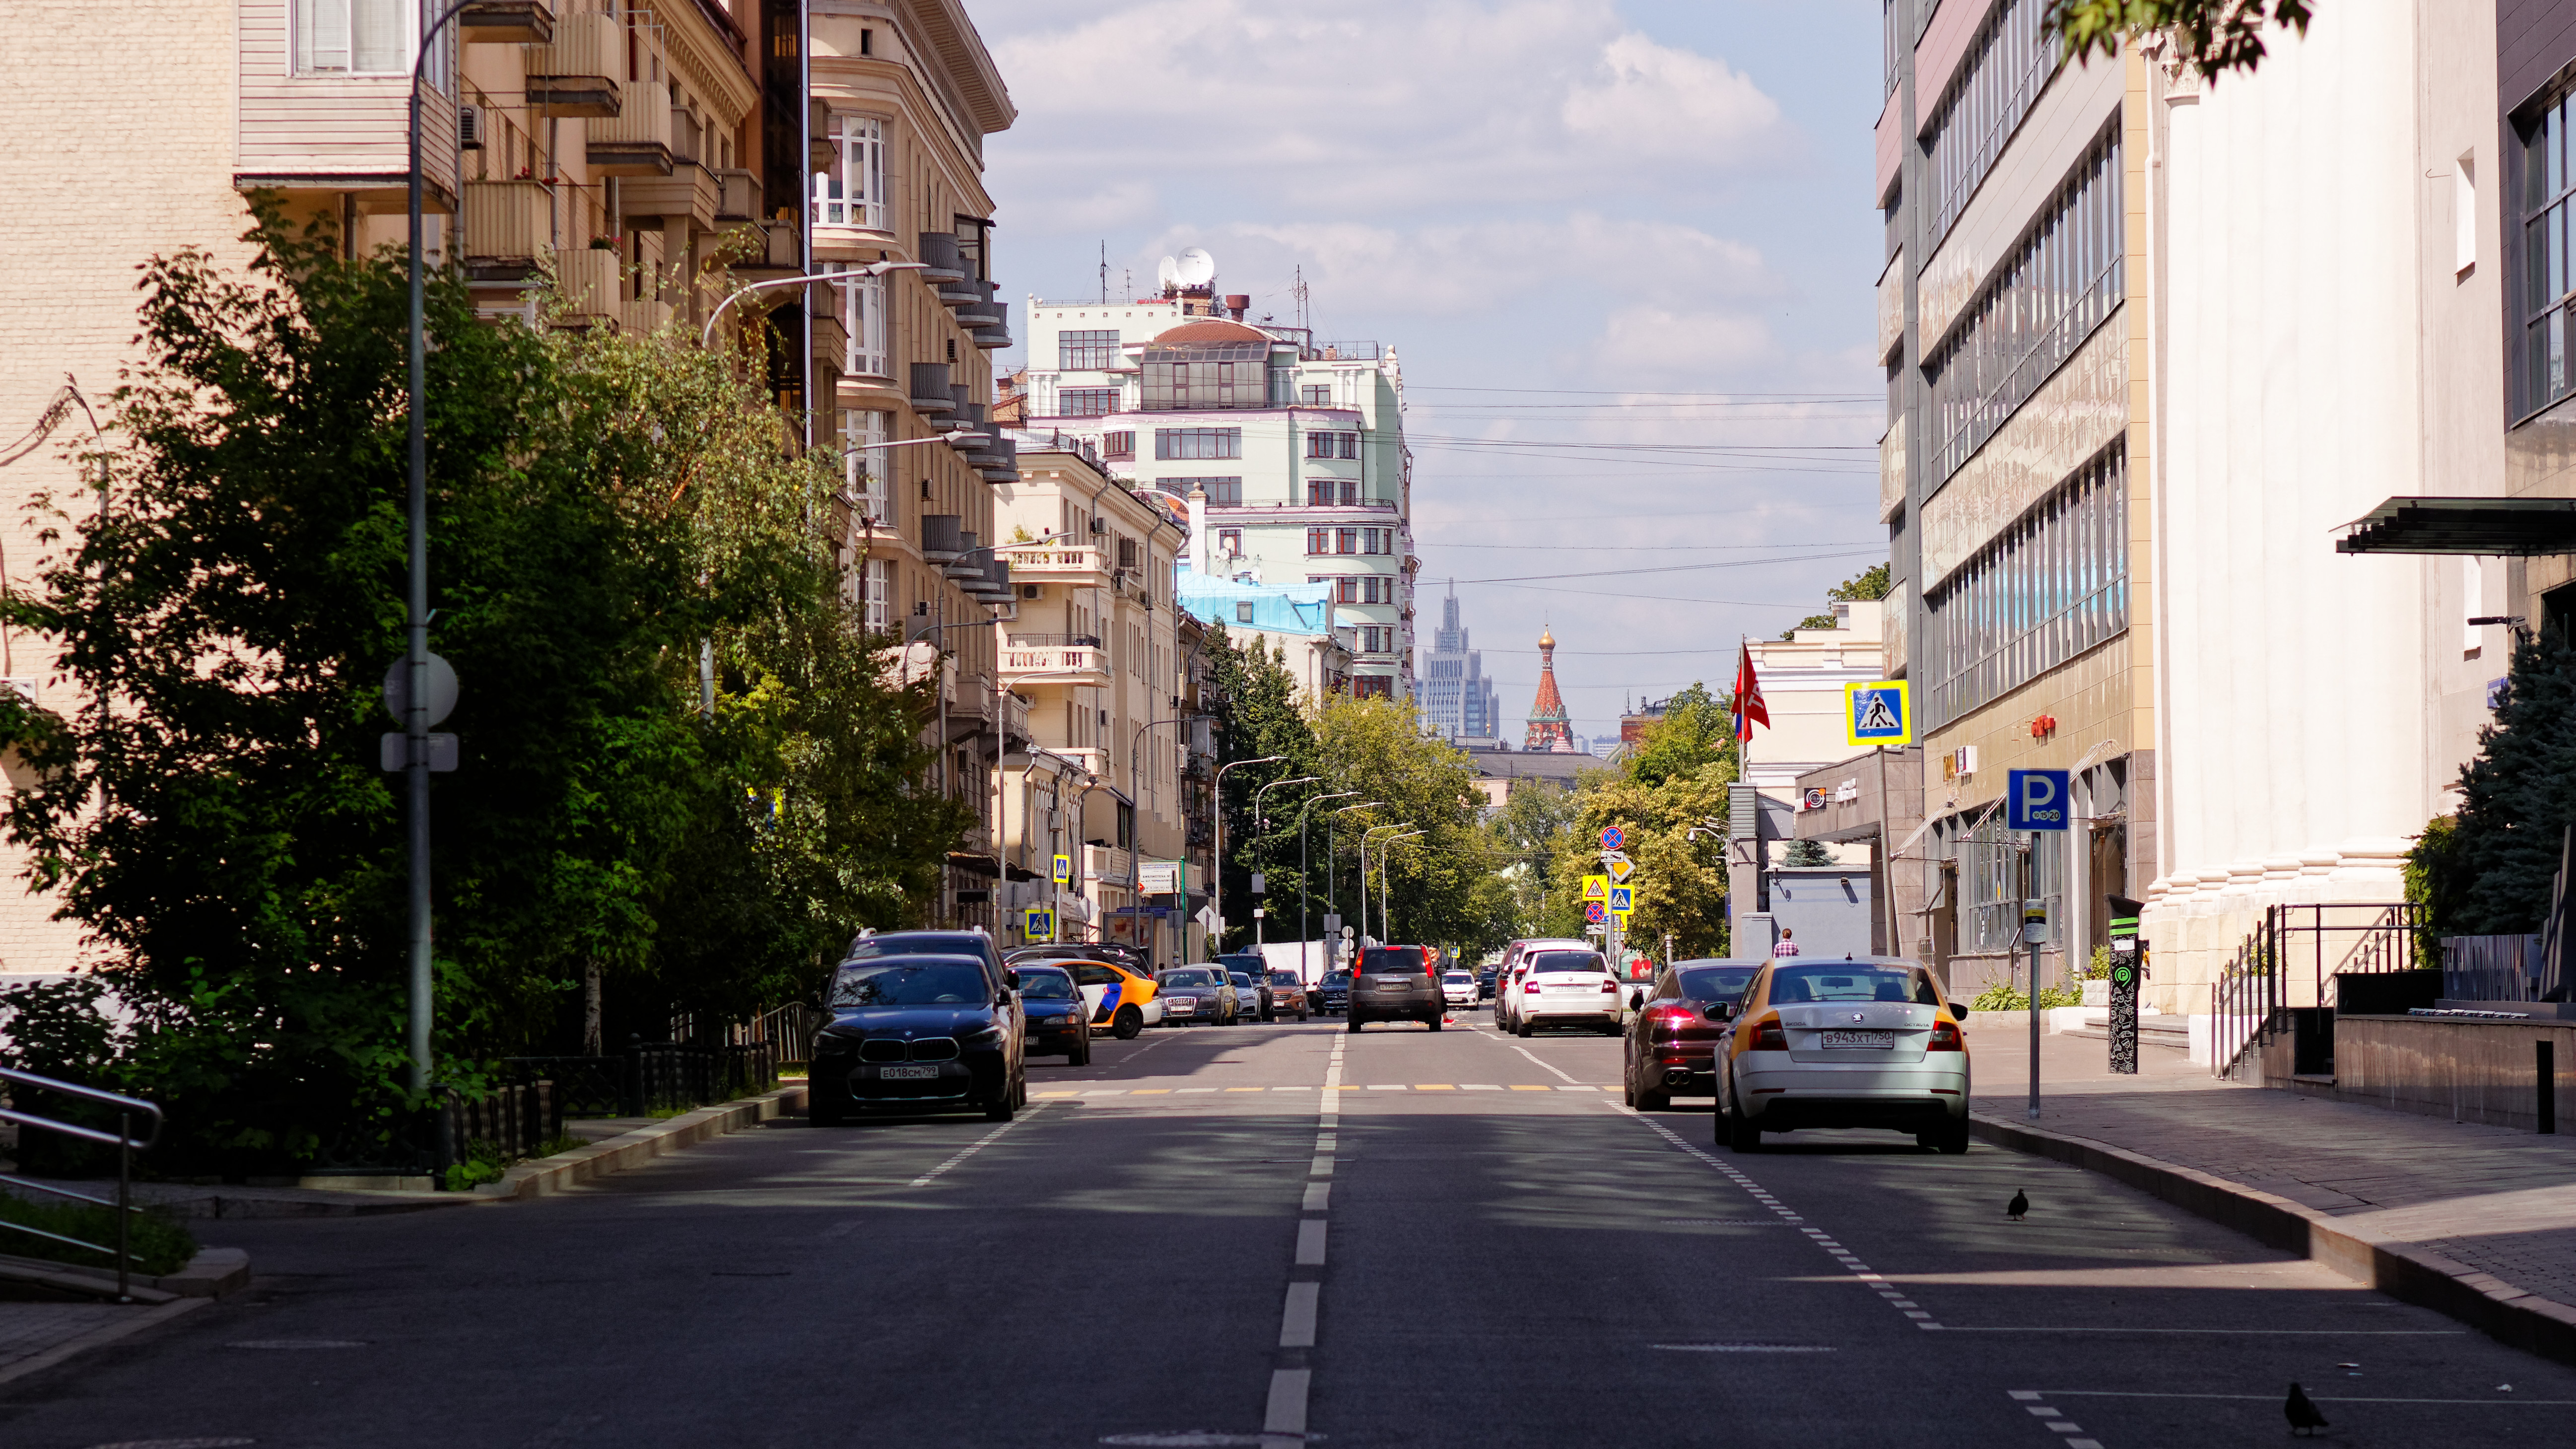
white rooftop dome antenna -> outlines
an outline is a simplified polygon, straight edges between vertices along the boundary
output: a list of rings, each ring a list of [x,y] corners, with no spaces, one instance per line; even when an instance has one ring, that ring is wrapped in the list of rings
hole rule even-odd
[[[1160,259],[1157,268],[1157,282],[1158,290],[1168,290],[1178,284],[1178,265],[1175,258],[1168,255]]]
[[[1205,249],[1193,246],[1182,251],[1176,259],[1176,278],[1183,286],[1195,288],[1209,285],[1215,274],[1215,264],[1213,258]]]

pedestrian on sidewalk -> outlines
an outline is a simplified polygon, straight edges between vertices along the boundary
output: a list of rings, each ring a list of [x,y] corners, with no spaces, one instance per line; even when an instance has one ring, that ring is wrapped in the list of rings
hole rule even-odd
[[[1772,948],[1772,956],[1776,958],[1800,956],[1801,950],[1794,940],[1794,928],[1783,928],[1780,941]]]

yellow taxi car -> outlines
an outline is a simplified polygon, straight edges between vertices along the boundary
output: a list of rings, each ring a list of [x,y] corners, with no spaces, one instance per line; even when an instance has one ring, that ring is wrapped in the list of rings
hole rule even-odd
[[[1709,1008],[1720,1020],[1715,1138],[1739,1153],[1759,1151],[1763,1134],[1813,1128],[1879,1128],[1913,1133],[1919,1145],[1955,1155],[1968,1150],[1969,1052],[1959,1025],[1968,1008],[1942,1000],[1932,976],[1916,962],[1889,958],[1828,960],[1791,957],[1772,959],[1759,970],[1738,1001]]]
[[[1162,1022],[1164,1009],[1154,977],[1117,963],[1102,960],[1072,959],[1049,962],[1071,971],[1091,1011],[1090,1018],[1094,1032],[1105,1029],[1121,1040],[1134,1039],[1145,1028]]]

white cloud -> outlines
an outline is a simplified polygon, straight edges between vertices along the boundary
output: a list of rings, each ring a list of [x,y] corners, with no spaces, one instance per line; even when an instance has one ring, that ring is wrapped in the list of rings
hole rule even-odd
[[[1597,84],[1576,87],[1567,97],[1560,112],[1568,129],[1579,136],[1597,137],[1667,160],[1687,160],[1749,153],[1781,120],[1778,103],[1721,60],[1663,46],[1642,35],[1629,32],[1602,48],[1601,67],[1607,76]]]

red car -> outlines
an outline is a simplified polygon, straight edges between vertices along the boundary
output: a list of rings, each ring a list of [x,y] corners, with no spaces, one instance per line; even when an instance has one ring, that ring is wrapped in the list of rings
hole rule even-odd
[[[1701,960],[1672,963],[1657,973],[1652,987],[1627,1026],[1623,1056],[1623,1094],[1627,1105],[1640,1111],[1668,1109],[1674,1094],[1711,1095],[1715,1090],[1714,1051],[1722,1027],[1707,1014],[1713,1005],[1738,1000],[1763,963],[1758,961]]]

